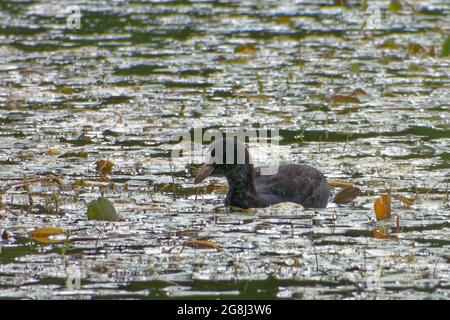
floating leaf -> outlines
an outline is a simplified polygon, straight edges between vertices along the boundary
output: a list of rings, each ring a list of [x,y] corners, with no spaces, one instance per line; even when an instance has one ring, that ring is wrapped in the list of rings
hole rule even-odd
[[[60,158],[80,158],[87,159],[88,157],[88,153],[86,152],[69,152],[60,156]]]
[[[84,181],[80,180],[78,181],[76,181],[72,184],[73,188],[84,188],[89,186],[89,184]]]
[[[58,149],[54,148],[50,148],[47,153],[52,156],[56,156],[61,154],[61,151]]]
[[[218,251],[223,251],[223,248],[222,248],[217,244],[213,242],[206,240],[190,240],[185,244],[188,246],[196,248],[206,248],[215,249]]]
[[[255,54],[257,50],[255,46],[256,45],[250,44],[244,44],[237,46],[234,51],[235,53],[240,54],[247,54],[251,55]]]
[[[444,42],[441,51],[441,57],[446,57],[450,56],[450,35],[449,35]]]
[[[348,103],[360,103],[360,101],[357,97],[341,95],[335,95],[330,98],[330,102],[335,104]]]
[[[294,27],[295,25],[291,18],[287,16],[282,16],[280,17],[279,17],[274,21],[278,24],[287,25],[290,27]]]
[[[46,227],[44,228],[36,229],[30,233],[30,238],[35,241],[40,243],[47,244],[57,243],[63,241],[61,240],[50,239],[50,236],[61,235],[65,233],[62,229],[54,227]]]
[[[329,181],[329,185],[334,188],[346,188],[353,187],[353,184],[348,182],[337,181],[333,180],[334,181]]]
[[[98,199],[91,202],[88,207],[87,215],[89,220],[110,221],[114,221],[118,220],[118,216],[115,208],[112,202],[106,198],[100,196]]]
[[[393,0],[390,2],[389,9],[390,11],[394,13],[397,13],[402,10],[402,5],[399,1],[395,0]]]
[[[425,48],[419,44],[411,42],[412,43],[409,43],[407,48],[408,52],[412,55],[422,55],[427,54],[427,52]]]
[[[96,163],[96,169],[98,173],[102,175],[107,174],[112,174],[112,168],[116,165],[112,162],[107,160],[101,160],[97,162]]]
[[[374,204],[374,209],[377,221],[389,219],[391,218],[391,196],[389,195],[384,195],[379,198],[377,198]]]
[[[355,187],[349,187],[339,191],[334,197],[333,202],[337,204],[344,204],[349,203],[351,202],[361,194],[361,190],[359,188]]]
[[[395,40],[391,39],[386,39],[382,44],[377,47],[380,49],[385,49],[396,50],[401,49],[401,46],[396,43]]]
[[[359,88],[358,88],[354,90],[353,91],[351,94],[352,97],[366,97],[370,95],[366,93],[363,89]]]
[[[373,237],[379,239],[398,239],[397,237],[390,235],[389,229],[386,227],[381,227],[379,228],[374,230],[373,233]]]
[[[56,92],[69,95],[69,94],[73,94],[74,92],[74,90],[68,87],[61,87],[56,90]]]
[[[222,56],[221,56],[216,59],[220,62],[218,63],[229,64],[246,64],[248,61],[248,59],[244,58],[234,58],[228,59]]]

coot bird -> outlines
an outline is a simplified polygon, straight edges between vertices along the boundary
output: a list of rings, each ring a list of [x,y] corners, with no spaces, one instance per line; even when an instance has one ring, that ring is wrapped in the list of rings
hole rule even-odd
[[[329,195],[329,186],[323,174],[316,169],[307,165],[291,164],[279,166],[277,174],[272,175],[262,175],[259,170],[251,163],[249,153],[244,144],[236,139],[217,140],[210,145],[208,150],[207,161],[200,169],[195,178],[194,184],[200,183],[209,176],[225,176],[228,182],[229,190],[224,204],[228,206],[236,206],[244,209],[251,208],[265,207],[282,202],[292,202],[300,204],[306,208],[323,208],[327,206]]]

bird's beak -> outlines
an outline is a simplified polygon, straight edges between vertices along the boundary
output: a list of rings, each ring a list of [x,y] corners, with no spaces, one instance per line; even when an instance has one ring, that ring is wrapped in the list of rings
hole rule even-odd
[[[215,170],[214,166],[206,164],[203,164],[196,176],[194,182],[194,184],[197,184],[201,182],[205,179],[213,174]]]

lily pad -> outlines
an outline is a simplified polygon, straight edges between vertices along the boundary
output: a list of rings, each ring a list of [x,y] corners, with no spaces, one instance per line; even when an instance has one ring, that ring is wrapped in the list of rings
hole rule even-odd
[[[93,201],[89,204],[87,213],[88,215],[88,220],[111,221],[117,221],[119,217],[118,216],[115,208],[112,202],[106,198],[101,197]]]

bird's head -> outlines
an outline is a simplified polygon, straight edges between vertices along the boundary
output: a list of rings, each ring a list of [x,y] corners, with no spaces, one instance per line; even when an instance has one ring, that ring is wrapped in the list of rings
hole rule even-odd
[[[251,164],[249,153],[245,145],[236,137],[232,139],[223,139],[214,141],[209,147],[206,157],[206,161],[199,170],[195,178],[194,183],[196,184],[201,182],[209,176],[230,176],[240,171],[245,167]]]

